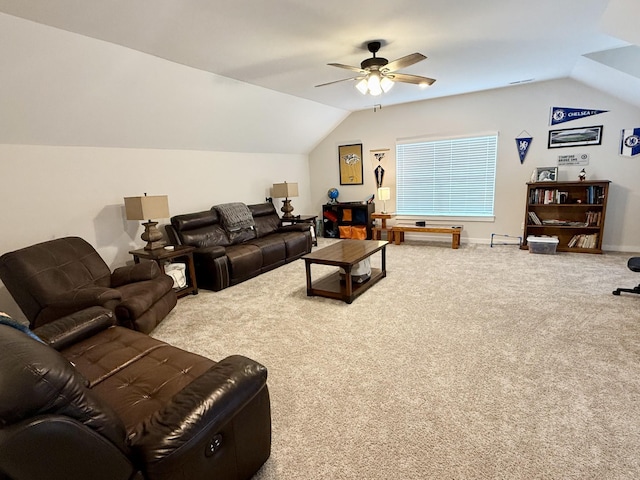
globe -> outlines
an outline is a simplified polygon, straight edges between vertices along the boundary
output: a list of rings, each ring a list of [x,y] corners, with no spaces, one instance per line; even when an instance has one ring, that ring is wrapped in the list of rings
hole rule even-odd
[[[339,192],[336,188],[332,188],[328,190],[328,197],[333,201],[334,201],[338,198],[339,194]]]

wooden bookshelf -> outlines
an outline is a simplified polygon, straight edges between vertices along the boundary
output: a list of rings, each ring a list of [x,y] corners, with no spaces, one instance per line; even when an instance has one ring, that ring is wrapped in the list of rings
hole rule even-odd
[[[564,182],[535,182],[527,183],[527,190],[523,240],[521,248],[528,249],[527,236],[555,236],[560,240],[556,251],[584,253],[602,253],[602,242],[605,220],[606,209],[610,180],[600,181]]]

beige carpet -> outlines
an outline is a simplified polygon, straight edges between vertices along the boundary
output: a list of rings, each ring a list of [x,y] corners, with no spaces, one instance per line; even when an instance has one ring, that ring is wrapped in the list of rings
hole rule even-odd
[[[612,296],[613,288],[640,284],[640,276],[625,268],[629,254],[588,255],[584,254],[533,255],[512,246],[465,245],[454,251],[445,243],[411,243],[387,246],[387,277],[349,305],[335,300],[306,297],[304,263],[300,260],[218,293],[203,290],[196,296],[184,298],[152,336],[215,359],[239,352],[268,366],[272,404],[273,445],[271,458],[256,476],[256,480],[365,479],[640,479],[640,296]],[[316,277],[333,269],[313,266]],[[320,248],[332,240],[320,239]]]

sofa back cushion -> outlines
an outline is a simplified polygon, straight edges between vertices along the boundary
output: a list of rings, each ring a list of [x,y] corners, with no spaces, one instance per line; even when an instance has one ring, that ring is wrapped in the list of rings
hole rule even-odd
[[[260,204],[250,205],[248,206],[254,218],[256,235],[259,238],[268,235],[277,231],[280,225],[280,219],[275,209],[274,205],[270,202],[266,202]]]
[[[214,246],[226,246],[231,245],[231,241],[224,228],[222,227],[218,213],[215,209],[205,211],[175,216],[171,218],[171,224],[179,238],[182,244],[202,248]]]
[[[3,353],[0,358],[0,424],[6,426],[39,415],[62,415],[72,418],[103,435],[125,452],[126,431],[123,423],[111,408],[86,387],[86,381],[62,355],[52,348],[31,338],[21,331],[5,325],[0,325],[0,349]]]
[[[28,318],[33,321],[44,307],[54,302],[56,298],[63,294],[83,287],[92,286],[110,287],[111,277],[110,269],[92,246],[80,237],[65,237],[41,243],[3,254],[0,258],[0,278]]]

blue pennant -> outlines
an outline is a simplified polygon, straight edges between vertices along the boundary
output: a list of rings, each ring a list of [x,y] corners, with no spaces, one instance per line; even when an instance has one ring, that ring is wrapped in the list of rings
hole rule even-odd
[[[552,107],[550,125],[554,125],[567,122],[602,113],[609,112],[606,110],[582,109],[562,107]]]
[[[515,139],[518,150],[520,161],[522,165],[528,152],[530,146],[533,139],[532,137],[521,137]]]

